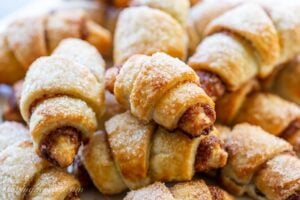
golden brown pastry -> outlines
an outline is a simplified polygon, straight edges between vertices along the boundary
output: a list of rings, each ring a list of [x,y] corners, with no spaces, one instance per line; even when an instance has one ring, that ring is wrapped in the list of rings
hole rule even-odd
[[[204,1],[202,0],[190,0],[191,7],[192,6],[193,6],[200,2]]]
[[[8,26],[4,34],[0,35],[0,83],[12,84],[24,77],[26,71],[33,61],[42,56],[49,55],[63,39],[72,37],[84,39],[96,47],[104,56],[109,56],[111,49],[111,44],[112,40],[109,31],[103,28],[90,19],[88,17],[84,12],[77,10],[78,11],[58,11],[45,15],[33,17],[29,17],[15,20]]]
[[[100,130],[104,130],[105,128],[104,123],[111,118],[116,115],[122,113],[126,111],[117,101],[114,95],[113,96],[110,92],[106,91],[105,94],[105,98],[104,113],[102,117],[100,122],[99,123],[99,128]]]
[[[257,82],[251,81],[244,85],[238,90],[234,92],[225,94],[223,98],[219,99],[216,103],[217,120],[222,123],[228,125],[233,125],[239,123],[245,122],[262,127],[263,129],[272,134],[283,138],[293,145],[295,151],[299,154],[300,152],[300,107],[293,103],[285,100],[276,95],[265,92],[255,91],[257,88]]]
[[[88,17],[99,24],[104,25],[106,19],[105,16],[105,12],[107,8],[107,5],[103,2],[96,0],[91,0],[87,1],[81,0],[75,0],[69,1],[59,0],[55,2],[49,2],[51,3],[44,2],[44,4],[47,8],[47,11],[57,12],[58,11],[76,11],[76,13],[79,9],[80,11],[84,11]]]
[[[124,200],[154,200],[158,199],[171,200],[179,199],[192,200],[233,200],[234,198],[225,191],[220,188],[216,186],[210,186],[206,184],[204,180],[193,180],[193,181],[178,183],[173,186],[169,188],[165,186],[165,184],[160,182],[156,182],[146,187],[128,192]]]
[[[104,103],[104,62],[101,56],[93,46],[79,39],[66,39],[60,43],[51,56],[40,58],[33,63],[27,73],[23,86],[20,104],[21,114],[28,125],[32,136],[35,147],[39,155],[58,166],[65,167],[71,164],[82,141],[87,141],[95,131],[101,119]]]
[[[175,57],[182,59],[185,59],[186,55],[187,41],[187,37],[184,29],[179,22],[166,12],[156,9],[144,6],[139,7],[125,8],[120,14],[116,27],[114,38],[114,61],[115,65],[119,65],[125,62],[130,57],[136,54],[140,54],[151,55],[157,52],[163,52]],[[179,10],[186,14],[189,7]],[[167,6],[163,10],[171,8]]]
[[[185,26],[187,22],[187,18],[189,9],[190,8],[190,4],[189,0],[166,0],[162,1],[158,0],[132,0],[131,2],[131,6],[146,6],[164,11],[170,15],[175,19],[183,26]]]
[[[20,80],[13,85],[12,89],[12,93],[10,94],[6,103],[4,106],[3,116],[3,120],[8,121],[14,121],[22,123],[24,123],[24,121],[21,115],[19,108],[19,106],[21,95],[23,83],[23,80]]]
[[[120,69],[112,68],[107,71],[106,76],[106,88],[111,88],[118,102],[126,108],[131,110],[132,114],[144,122],[148,122],[152,120],[169,130],[173,130],[177,128],[184,131],[192,136],[198,136],[206,132],[213,124],[215,120],[214,103],[208,95],[203,91],[199,85],[199,79],[195,72],[188,66],[178,59],[172,57],[163,53],[156,53],[151,56],[139,55],[132,56]]]
[[[0,82],[3,83],[8,84],[12,84],[25,76],[26,71],[18,61],[13,52],[9,47],[8,44],[6,35],[2,33],[1,35],[0,33]]]
[[[268,133],[259,127],[248,124],[243,124],[236,125],[231,132],[222,133],[226,134],[225,145],[229,155],[227,165],[222,170],[221,175],[221,179],[225,187],[234,194],[241,195],[247,192],[253,199],[267,199],[278,200],[295,199],[299,198],[300,180],[300,161],[292,150],[292,146],[283,140]]]
[[[264,93],[255,93],[247,97],[245,101],[239,111],[234,120],[234,123],[247,122],[251,124],[258,125],[260,126],[268,132],[275,135],[281,135],[286,128],[295,120],[300,117],[300,107],[293,103],[287,101],[275,95],[268,93]]]
[[[205,77],[211,77],[218,80],[219,84],[212,84],[209,78],[200,79],[207,88],[214,87],[222,85],[223,90],[236,91],[244,84],[254,77],[265,78],[271,74],[277,64],[283,63],[292,58],[300,51],[300,17],[298,11],[300,7],[299,1],[260,0],[250,1],[230,0],[220,1],[214,0],[212,1],[205,1],[193,7],[189,19],[189,27],[188,32],[190,33],[191,49],[198,45],[196,52],[190,57],[188,62],[191,67],[197,71],[206,73]],[[224,93],[210,94],[217,99],[224,95]],[[210,89],[214,91],[218,89]]]
[[[80,186],[77,180],[72,176],[61,170],[51,167],[49,163],[39,157],[35,152],[27,129],[20,124],[12,122],[7,122],[0,125],[0,180],[1,178],[0,187],[0,199],[13,199],[17,200],[26,199],[45,199],[70,200],[79,199]]]
[[[300,81],[299,77],[300,75],[300,56],[297,56],[296,58],[289,62],[278,67],[279,68],[274,77],[271,84],[271,91],[290,101],[294,102],[300,105],[300,87],[299,89]]]
[[[87,145],[83,148],[82,160],[92,180],[97,188],[104,194],[114,194],[122,192],[127,188],[134,189],[148,185],[152,182],[157,181],[163,181],[167,182],[174,181],[184,181],[191,180],[195,172],[204,172],[222,167],[226,164],[227,155],[222,146],[222,142],[218,136],[218,132],[215,128],[207,135],[202,136],[195,138],[191,138],[179,131],[170,132],[160,127],[156,128],[154,123],[144,124],[128,112],[115,116],[105,123],[107,133],[101,132],[96,133]]]

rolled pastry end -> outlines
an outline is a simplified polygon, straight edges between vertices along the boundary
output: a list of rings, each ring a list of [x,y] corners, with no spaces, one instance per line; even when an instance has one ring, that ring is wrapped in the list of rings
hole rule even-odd
[[[211,105],[199,103],[189,108],[182,116],[178,124],[178,128],[184,131],[185,132],[190,133],[191,136],[198,136],[204,134],[208,134],[210,131],[214,122],[215,122],[216,116],[214,109],[210,106]]]
[[[61,167],[66,167],[70,165],[73,161],[76,154],[80,145],[80,132],[74,128],[72,127],[61,127],[52,132],[45,137],[41,142],[39,147],[38,152],[41,156],[52,163],[53,163]]]
[[[55,165],[61,167],[66,167],[72,164],[81,142],[87,142],[97,128],[97,122],[95,114],[87,104],[81,100],[68,97],[54,97],[41,102],[35,107],[30,119],[29,127],[36,150],[39,155]]]
[[[223,143],[218,136],[215,128],[214,127],[210,134],[206,136],[202,136],[201,140],[198,147],[195,162],[195,171],[199,172],[208,171],[214,169],[220,168],[225,166],[227,161],[228,155],[226,151],[225,151],[223,147]]]
[[[121,66],[116,66],[111,68],[110,68],[106,71],[105,76],[105,88],[113,94],[114,92],[114,86],[116,79],[117,75],[118,75],[121,68]]]
[[[215,101],[217,100],[224,95],[226,91],[226,87],[222,80],[221,80],[219,76],[210,72],[201,70],[202,71],[196,71],[196,72],[200,79],[201,86],[203,89],[207,94],[209,96]]]

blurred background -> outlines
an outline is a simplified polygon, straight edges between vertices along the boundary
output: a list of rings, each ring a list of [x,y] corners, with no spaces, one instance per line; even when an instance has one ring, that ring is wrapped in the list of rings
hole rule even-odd
[[[1,19],[13,12],[27,5],[28,4],[33,2],[37,0],[0,0],[0,19]],[[40,0],[42,1],[44,0]]]

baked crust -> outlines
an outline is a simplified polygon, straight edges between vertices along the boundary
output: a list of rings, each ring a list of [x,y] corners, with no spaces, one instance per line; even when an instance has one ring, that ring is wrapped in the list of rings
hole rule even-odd
[[[97,133],[84,148],[82,158],[85,166],[94,183],[100,191],[106,194],[116,194],[122,192],[127,188],[134,189],[140,188],[156,181],[164,181],[168,182],[175,181],[188,181],[192,179],[196,171],[202,172],[223,167],[227,159],[227,154],[224,150],[222,141],[218,139],[218,134],[215,129],[206,136],[192,138],[179,131],[170,132],[161,127],[155,128],[154,123],[144,123],[135,117],[128,111],[127,112],[116,115],[106,122],[107,140],[105,133]],[[198,159],[199,157],[204,159]]]
[[[192,139],[182,133],[178,131],[171,133],[162,128],[158,128],[156,132],[153,137],[153,142],[151,151],[150,166],[150,170],[151,176],[153,180],[160,181],[168,182],[173,181],[180,181],[191,180],[195,172],[194,165],[198,146],[200,142],[200,137]]]
[[[299,12],[300,4],[296,1],[264,0],[258,0],[250,2],[237,0],[226,0],[221,2],[212,0],[213,1],[205,1],[193,7],[189,15],[188,28],[190,43],[190,52],[193,53],[197,46],[196,53],[189,59],[189,63],[194,69],[207,71],[218,75],[226,85],[229,91],[233,91],[238,90],[241,86],[254,77],[266,78],[273,72],[276,65],[281,64],[293,58],[300,52],[299,28],[300,21]]]
[[[259,61],[260,65],[258,72],[258,76],[263,78],[271,73],[279,57],[280,52],[279,41],[277,33],[275,28],[272,22],[268,16],[261,7],[255,4],[246,3],[242,5],[227,12],[221,16],[212,21],[205,30],[205,34],[208,35],[219,32],[222,30],[227,30],[238,35],[244,39],[251,42],[252,45],[255,49],[259,56]]]
[[[169,130],[173,130],[178,128],[193,136],[198,136],[202,134],[204,130],[210,128],[215,120],[214,103],[210,97],[199,87],[199,79],[196,73],[189,67],[179,60],[171,57],[163,53],[156,53],[151,56],[137,55],[130,58],[121,68],[114,84],[114,93],[118,101],[125,107],[130,110],[133,115],[145,122],[149,122],[153,120]]]
[[[25,70],[22,66],[18,61],[13,52],[9,47],[7,40],[7,38],[5,34],[0,34],[0,82],[3,83],[8,84],[12,84],[18,80],[25,76]]]
[[[300,100],[299,87],[298,87],[300,83],[299,84],[300,66],[300,58],[299,56],[296,58],[288,63],[283,65],[281,70],[279,70],[279,71],[275,77],[274,81],[273,81],[271,90],[284,98],[288,100],[296,103],[300,106]]]
[[[13,22],[9,25],[6,31],[6,34],[9,47],[13,52],[17,59],[22,65],[27,70],[31,63],[37,58],[47,55],[47,51],[46,40],[44,32],[45,28],[45,16],[40,16],[38,17],[32,17],[25,20],[20,19]],[[21,38],[20,33],[22,36]]]
[[[0,184],[0,199],[20,199],[24,198],[30,189],[30,185],[35,179],[48,165],[46,161],[37,156],[34,150],[32,143],[28,140],[13,144],[4,150],[0,152],[0,175],[1,179]],[[26,174],[26,176],[23,175]]]
[[[184,27],[185,27],[190,6],[190,4],[189,0],[166,0],[162,1],[158,0],[132,0],[131,2],[131,6],[146,6],[164,11],[170,15],[175,19]]]
[[[213,200],[213,198],[211,195],[209,188],[203,180],[196,180],[198,181],[194,181],[179,183],[170,188],[171,193],[172,193],[175,198],[176,199],[180,199],[199,200]]]
[[[11,145],[15,144],[15,143],[28,140],[30,137],[28,130],[22,125],[18,123],[14,122],[7,122],[9,121],[2,123],[0,126],[0,152],[2,151]]]
[[[185,182],[177,183],[173,186],[169,188],[165,186],[165,184],[160,182],[156,182],[146,187],[136,190],[128,192],[124,200],[141,200],[139,199],[148,200],[155,200],[160,199],[173,200],[177,199],[200,200],[231,200],[235,199],[220,188],[216,186],[210,186],[206,184],[204,180],[198,179],[200,180],[196,180]]]
[[[226,148],[229,154],[228,161],[227,165],[222,169],[222,176],[228,177],[237,183],[243,185],[249,184],[252,179],[254,175],[264,163],[271,159],[275,156],[283,152],[292,151],[292,146],[283,140],[275,137],[265,131],[259,127],[251,125],[245,123],[236,125],[231,132],[229,137],[225,141]]]
[[[109,145],[107,135],[103,132],[100,131],[95,133],[88,144],[84,147],[82,156],[82,160],[86,169],[95,185],[102,193],[107,194],[117,194],[122,192],[126,190],[126,186],[123,181],[115,165]]]
[[[68,174],[62,170],[53,168],[44,171],[35,181],[31,189],[29,194],[27,196],[28,199],[35,199],[39,200],[52,198],[53,199],[72,200],[79,199],[80,188],[80,184],[79,183],[72,175]],[[69,198],[71,194],[72,194],[72,198]]]
[[[238,123],[245,122],[255,125],[257,125],[261,127],[268,132],[277,136],[280,136],[285,129],[298,117],[300,117],[300,108],[296,105],[290,102],[288,102],[275,95],[268,93],[255,93],[255,94],[248,96],[245,100],[239,112],[235,118],[234,123]]]
[[[125,200],[138,200],[142,199],[149,200],[159,199],[170,200],[175,200],[168,188],[162,183],[158,182],[155,183],[147,187],[141,188],[141,189],[129,192],[124,199]]]
[[[114,39],[114,63],[117,65],[124,63],[128,58],[136,54],[140,54],[151,55],[157,52],[162,52],[181,59],[185,59],[186,55],[187,41],[187,36],[186,36],[183,28],[176,20],[166,13],[157,9],[153,9],[148,7],[135,7],[131,8],[126,8],[120,15],[116,27]]]
[[[217,120],[222,123],[224,124],[231,125],[234,121],[235,117],[239,114],[240,110],[245,102],[245,101],[250,93],[256,91],[258,88],[258,82],[254,80],[252,80],[243,85],[237,90],[233,92],[229,92],[227,93],[221,98],[216,102],[216,110]]]
[[[300,188],[300,160],[293,155],[289,154],[284,154],[275,157],[267,162],[263,168],[256,175],[254,179],[256,186],[268,199],[281,200],[287,199],[298,192],[299,192]]]
[[[27,17],[18,19],[9,24],[6,30],[0,36],[0,45],[1,49],[0,54],[0,82],[3,83],[12,84],[25,76],[25,73],[29,67],[36,59],[50,54],[59,44],[63,39],[70,38],[80,38],[85,40],[96,47],[98,51],[107,57],[110,56],[112,49],[112,37],[109,31],[105,29],[89,18],[89,14],[79,9],[69,10],[57,10],[53,12],[33,17]]]
[[[72,192],[79,193],[80,186],[77,180],[72,176],[61,170],[51,167],[49,163],[38,156],[34,149],[27,129],[21,124],[13,122],[6,122],[0,125],[0,139],[1,143],[0,154],[0,199],[42,199],[47,198],[65,199],[71,191]],[[2,144],[6,143],[6,147]]]
[[[249,45],[240,38],[231,34],[227,33],[216,33],[212,35],[207,37],[203,41],[197,48],[196,52],[193,56],[189,58],[188,63],[193,69],[198,71],[202,70],[211,72],[219,76],[226,85],[227,90],[237,90],[241,85],[246,83],[247,81],[255,76],[258,70],[258,66],[255,60],[254,56],[253,51]]]
[[[148,175],[151,144],[152,135],[154,131],[154,124],[149,124],[143,125],[143,123],[138,120],[127,111],[127,112],[116,116],[111,119],[105,123],[106,130],[108,135],[108,139],[114,160],[118,169],[122,176],[124,182],[130,189],[134,189],[142,187],[150,183],[150,178]]]
[[[39,58],[30,67],[23,85],[20,106],[21,113],[25,121],[28,123],[35,147],[39,155],[56,165],[63,167],[69,166],[73,161],[81,142],[87,142],[97,128],[99,122],[101,122],[101,118],[104,108],[104,61],[95,48],[85,42],[78,39],[66,39],[57,47],[52,56]]]

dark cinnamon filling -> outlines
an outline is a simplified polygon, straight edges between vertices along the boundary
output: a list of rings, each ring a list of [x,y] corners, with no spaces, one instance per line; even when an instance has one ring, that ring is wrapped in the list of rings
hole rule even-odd
[[[189,133],[189,135],[196,136],[207,134],[211,131],[213,123],[214,123],[216,119],[216,115],[214,110],[207,104],[196,104],[185,111],[185,112],[180,119],[178,123],[178,127],[185,132]]]
[[[80,196],[78,192],[74,191],[72,192],[71,192],[63,199],[66,200],[79,200],[80,198]]]
[[[227,159],[227,154],[223,148],[223,146],[221,140],[217,137],[213,135],[208,135],[210,136],[206,136],[201,140],[197,149],[197,152],[195,160],[195,170],[198,172],[206,172],[210,170],[215,169],[222,167],[226,165]],[[214,152],[218,153],[214,155]]]
[[[261,197],[265,197],[265,196],[255,185],[255,187],[254,191],[256,195]]]
[[[224,95],[226,91],[226,87],[224,83],[222,81],[220,77],[215,74],[212,73],[207,71],[196,71],[196,72],[200,79],[200,82],[201,86],[203,89],[207,94],[209,96],[215,101],[217,100]]]
[[[208,165],[208,161],[212,154],[213,148],[215,143],[219,143],[218,138],[214,137],[207,137],[203,139],[202,139],[198,147],[196,156],[195,161],[195,168],[197,172],[203,171],[207,171],[209,167]]]
[[[78,180],[83,188],[89,188],[87,187],[92,186],[92,182],[87,171],[86,170],[82,161],[79,155],[78,154],[75,158],[72,167],[73,165],[73,172],[75,176]]]
[[[76,128],[68,126],[64,127],[62,127],[52,131],[41,141],[40,147],[39,149],[41,156],[50,162],[57,166],[63,167],[67,167],[68,166],[72,163],[80,145],[81,137],[81,133]],[[62,148],[66,148],[71,147],[68,149],[59,149],[58,151],[62,150],[60,151],[62,152],[57,152],[57,146],[59,146],[61,142],[66,142],[65,144],[61,145]],[[59,141],[60,137],[64,139],[64,141]]]
[[[300,200],[300,191],[296,191],[296,192],[287,198],[286,200]]]
[[[300,117],[290,123],[288,127],[282,132],[281,137],[285,139],[289,138],[291,136],[296,132],[300,130]]]

